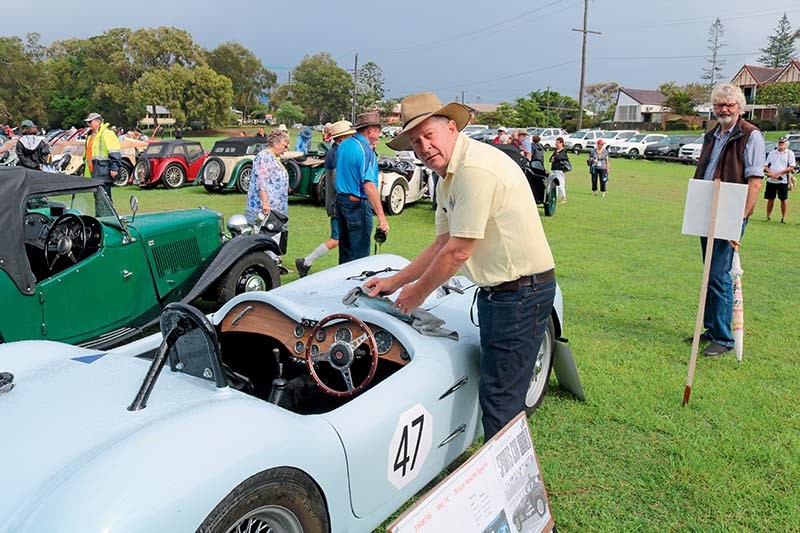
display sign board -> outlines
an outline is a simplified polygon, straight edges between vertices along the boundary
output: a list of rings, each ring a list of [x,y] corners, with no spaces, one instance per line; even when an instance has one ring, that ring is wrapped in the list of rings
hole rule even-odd
[[[744,209],[747,195],[748,186],[743,184],[721,182],[714,238],[736,241],[740,240]],[[712,199],[714,188],[714,181],[708,180],[690,179],[688,184],[682,230],[682,234],[701,236],[708,236]]]
[[[465,533],[528,533],[552,531],[554,524],[526,417],[521,412],[508,425],[430,492],[421,498],[386,529],[390,533],[426,533],[459,531]]]

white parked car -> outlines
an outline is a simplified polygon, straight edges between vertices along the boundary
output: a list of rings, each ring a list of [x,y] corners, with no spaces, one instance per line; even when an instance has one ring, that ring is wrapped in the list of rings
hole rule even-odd
[[[602,138],[607,149],[619,142],[626,140],[635,135],[639,134],[639,131],[635,130],[611,130],[606,132],[599,138]],[[596,148],[596,139],[586,143],[589,150]]]
[[[559,128],[544,128],[538,134],[541,138],[540,142],[546,150],[552,150],[555,146],[555,140],[559,137],[565,138],[569,135],[567,131]]]
[[[657,143],[668,136],[664,134],[636,134],[623,141],[619,141],[609,147],[609,155],[614,156],[623,156],[633,158],[639,158],[644,152],[645,148],[649,145]]]
[[[461,131],[466,135],[471,137],[472,135],[489,129],[488,125],[476,124],[469,124]]]
[[[574,152],[579,153],[587,149],[587,142],[596,142],[597,139],[601,138],[605,131],[601,130],[580,130],[571,134],[565,138],[565,148]]]

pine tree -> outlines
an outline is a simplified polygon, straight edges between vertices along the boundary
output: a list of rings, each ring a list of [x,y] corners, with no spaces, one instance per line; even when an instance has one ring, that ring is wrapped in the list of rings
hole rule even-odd
[[[764,54],[758,58],[758,62],[764,66],[774,68],[782,68],[795,58],[796,54],[795,43],[795,33],[791,30],[791,25],[785,12],[775,29],[774,34],[768,37],[768,47],[759,50]]]
[[[725,64],[725,60],[721,58],[721,47],[728,45],[723,40],[725,29],[718,17],[708,30],[707,48],[710,54],[706,61],[710,65],[702,70],[701,79],[707,80],[707,86],[712,87],[722,79],[722,72]]]

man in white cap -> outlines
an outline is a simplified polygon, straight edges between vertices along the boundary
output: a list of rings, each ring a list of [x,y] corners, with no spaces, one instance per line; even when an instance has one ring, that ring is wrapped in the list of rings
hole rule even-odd
[[[793,151],[787,149],[788,145],[788,137],[782,136],[778,141],[777,147],[767,155],[765,167],[765,171],[767,179],[764,197],[767,201],[766,212],[766,220],[770,222],[776,196],[780,199],[781,219],[781,223],[785,223],[787,211],[787,205],[789,182],[790,176],[796,165],[795,156]]]
[[[307,275],[314,261],[339,245],[339,228],[335,210],[336,196],[336,181],[335,176],[338,148],[343,141],[351,137],[356,133],[349,121],[343,120],[327,126],[329,139],[334,143],[326,153],[324,162],[325,174],[325,205],[330,221],[330,237],[319,245],[307,257],[295,259],[295,265],[301,278]]]
[[[395,150],[412,148],[419,160],[442,176],[437,186],[436,239],[405,268],[393,276],[368,280],[365,284],[370,296],[400,292],[393,305],[406,314],[420,306],[428,295],[460,270],[480,288],[477,298],[481,348],[479,397],[485,438],[489,439],[525,408],[526,393],[535,368],[538,351],[548,324],[556,289],[553,259],[530,187],[520,167],[509,157],[495,147],[473,140],[460,132],[469,121],[470,113],[466,107],[455,102],[443,106],[433,93],[422,93],[405,97],[400,104],[404,128],[388,145]]]
[[[121,163],[121,149],[119,140],[107,123],[103,123],[102,115],[95,113],[90,113],[85,120],[92,132],[87,136],[85,146],[85,165],[84,176],[103,180],[103,187],[110,201],[113,181],[120,169]]]

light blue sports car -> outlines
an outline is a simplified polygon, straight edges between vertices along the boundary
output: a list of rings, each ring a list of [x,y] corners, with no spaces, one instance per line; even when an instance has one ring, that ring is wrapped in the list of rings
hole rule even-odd
[[[28,532],[143,531],[237,531],[340,532],[371,531],[465,451],[482,432],[477,398],[479,349],[478,330],[469,317],[475,289],[462,277],[454,277],[426,300],[422,312],[401,316],[383,299],[368,298],[355,291],[369,277],[404,267],[409,261],[397,256],[378,255],[323,271],[271,291],[241,294],[208,318],[190,306],[170,304],[161,317],[162,332],[104,353],[47,341],[14,342],[0,346],[0,531]],[[532,410],[543,396],[555,352],[569,349],[561,342],[562,302],[559,291],[527,402]]]

